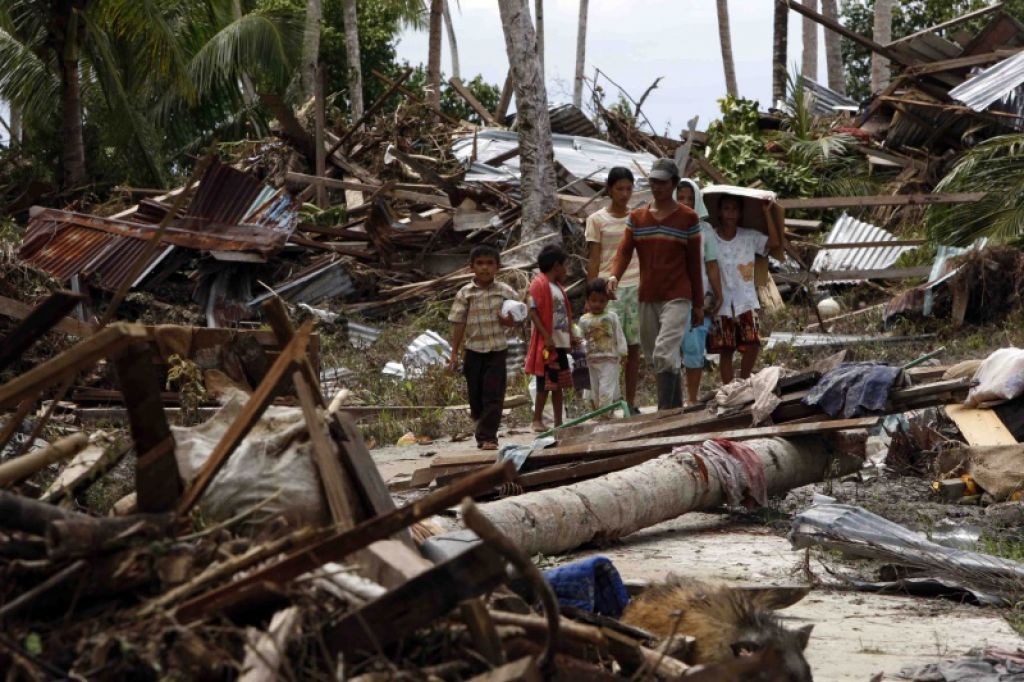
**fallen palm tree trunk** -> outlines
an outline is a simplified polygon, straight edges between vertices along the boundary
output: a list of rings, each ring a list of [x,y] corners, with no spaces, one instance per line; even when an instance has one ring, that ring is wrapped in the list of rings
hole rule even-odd
[[[563,553],[590,542],[615,539],[692,511],[718,507],[726,501],[727,487],[700,456],[688,449],[652,460],[631,468],[586,481],[553,489],[533,492],[480,505],[479,510],[527,555]],[[832,475],[844,475],[858,470],[863,462],[863,432],[853,432],[857,438],[841,435],[834,438],[810,437],[795,439],[759,439],[744,443],[757,455],[768,494],[780,494],[797,487],[820,481]]]

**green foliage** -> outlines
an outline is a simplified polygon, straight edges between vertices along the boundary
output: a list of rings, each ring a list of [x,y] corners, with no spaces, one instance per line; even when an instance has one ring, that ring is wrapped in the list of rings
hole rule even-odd
[[[926,215],[927,227],[930,237],[938,243],[965,247],[981,236],[999,242],[1024,244],[1024,134],[1014,134],[992,138],[967,151],[953,169],[935,188],[935,192],[962,192],[983,191],[988,193],[981,201],[971,203],[929,206]]]
[[[707,156],[711,163],[728,175],[735,184],[747,186],[758,183],[784,197],[801,197],[827,194],[836,181],[864,180],[863,185],[871,185],[866,179],[866,164],[848,151],[852,140],[849,136],[832,134],[812,113],[812,103],[802,88],[791,83],[791,94],[780,133],[762,132],[758,126],[758,102],[729,96],[719,100],[723,117],[709,126]]]
[[[987,0],[901,0],[893,4],[892,36],[894,40],[960,16],[968,12],[992,4]],[[870,51],[845,38],[841,41],[845,70],[847,95],[861,101],[870,95]],[[874,0],[843,0],[840,12],[842,23],[851,30],[866,37],[871,37],[873,33]],[[1003,4],[1004,9],[1019,19],[1024,17],[1024,0],[1006,0]],[[953,33],[965,30],[973,34],[989,21],[989,16],[952,28]]]

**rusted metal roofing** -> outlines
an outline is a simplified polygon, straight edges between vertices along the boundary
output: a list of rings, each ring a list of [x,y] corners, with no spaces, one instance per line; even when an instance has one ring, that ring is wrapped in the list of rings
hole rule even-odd
[[[842,249],[820,249],[811,266],[811,272],[826,272],[885,269],[893,265],[903,253],[915,249],[911,246],[888,246]],[[823,244],[846,244],[862,242],[873,242],[896,241],[896,237],[887,231],[871,224],[860,221],[847,214],[843,213],[825,238]]]
[[[284,246],[298,222],[298,202],[284,191],[265,186],[250,175],[215,162],[206,171],[189,206],[181,216],[171,221],[161,237],[161,245],[145,265],[144,273],[174,246],[203,251],[253,253],[264,259]],[[157,230],[156,224],[166,213],[166,207],[150,203],[135,221],[119,220],[52,209],[37,210],[29,221],[19,253],[21,259],[65,281],[77,273],[88,277],[91,284],[106,290],[115,290],[123,283],[136,259]]]

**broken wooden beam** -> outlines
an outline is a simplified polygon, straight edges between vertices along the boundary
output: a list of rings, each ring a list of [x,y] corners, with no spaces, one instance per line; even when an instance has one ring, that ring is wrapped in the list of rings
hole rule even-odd
[[[480,595],[500,585],[506,578],[505,559],[485,544],[477,544],[460,554],[436,566],[362,607],[343,616],[339,622],[324,631],[323,638],[329,648],[350,655],[358,651],[373,653],[419,628],[427,625],[454,609],[460,602]]]
[[[31,476],[48,465],[71,458],[88,445],[88,437],[85,433],[79,432],[16,458],[0,463],[0,486],[9,486]]]
[[[183,489],[175,453],[175,442],[166,419],[161,396],[161,384],[154,362],[154,353],[147,342],[134,342],[126,347],[114,360],[119,385],[124,398],[130,428],[137,456],[135,476],[138,509],[146,514],[174,510]]]
[[[239,444],[252,429],[276,394],[283,380],[297,361],[305,352],[314,322],[308,321],[298,332],[277,358],[264,379],[257,388],[203,465],[192,484],[178,504],[178,514],[186,514],[202,495],[217,473]]]
[[[462,81],[459,77],[453,77],[449,79],[449,83],[459,96],[467,103],[486,125],[498,127],[498,123],[492,115],[479,101]]]
[[[886,46],[847,28],[834,19],[825,16],[798,2],[792,1],[787,3],[789,8],[834,32],[896,63],[906,66],[913,66],[914,62],[910,61],[898,51]]]
[[[257,599],[275,585],[284,585],[293,579],[328,562],[343,561],[346,557],[376,541],[390,537],[416,522],[439,513],[468,496],[473,496],[514,479],[515,471],[512,462],[504,462],[475,473],[447,487],[437,490],[410,504],[363,522],[352,529],[318,538],[301,546],[284,557],[233,582],[200,595],[181,605],[176,615],[181,622],[188,622],[241,605],[250,599]]]
[[[85,298],[81,295],[65,291],[59,291],[52,294],[39,304],[31,308],[21,319],[20,323],[9,332],[0,345],[0,370],[5,369],[18,359],[38,340],[65,319],[67,314]],[[3,312],[7,313],[12,308],[5,308]],[[25,305],[14,301],[19,307]]]
[[[827,209],[855,207],[922,205],[958,203],[974,203],[986,197],[986,192],[960,192],[958,193],[928,193],[838,197],[823,197],[784,199],[779,199],[778,204],[785,209]]]
[[[116,323],[88,337],[64,352],[16,377],[0,387],[0,407],[11,407],[25,398],[35,398],[39,392],[50,386],[68,378],[78,371],[104,357],[111,355],[132,340],[146,339],[148,334],[144,326],[136,324]]]
[[[353,484],[342,466],[336,443],[331,439],[328,424],[321,411],[325,402],[314,374],[307,358],[303,355],[296,360],[297,369],[292,373],[292,381],[297,393],[309,436],[315,464],[334,524],[341,529],[352,528],[358,517],[353,507],[358,501]],[[262,307],[280,344],[289,344],[296,335],[281,298],[274,296],[264,302]]]
[[[820,421],[808,423],[788,424],[724,431],[623,440],[613,442],[595,441],[534,451],[527,460],[535,465],[581,460],[587,461],[648,450],[667,452],[675,447],[698,444],[710,439],[721,439],[737,441],[757,439],[830,433],[838,431],[870,428],[877,424],[878,417]],[[460,456],[438,457],[432,463],[437,466],[456,465],[475,463],[483,464],[493,461],[493,455]]]

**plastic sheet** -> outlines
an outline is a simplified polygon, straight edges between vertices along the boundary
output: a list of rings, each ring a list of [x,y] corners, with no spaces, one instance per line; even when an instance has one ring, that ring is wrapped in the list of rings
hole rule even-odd
[[[972,591],[1001,598],[1009,602],[1019,593],[1024,576],[1024,564],[980,553],[942,546],[922,535],[856,506],[827,502],[818,503],[794,517],[789,538],[795,548],[818,546],[920,569],[938,578],[951,581]]]

